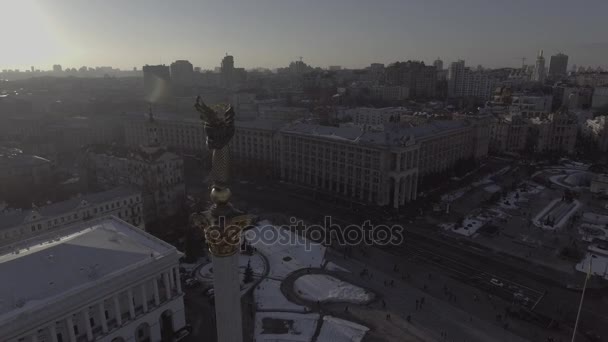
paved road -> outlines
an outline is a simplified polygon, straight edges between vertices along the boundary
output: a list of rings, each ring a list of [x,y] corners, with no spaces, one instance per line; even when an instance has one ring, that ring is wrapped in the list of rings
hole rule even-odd
[[[333,203],[310,198],[305,190],[299,191],[294,187],[273,182],[262,183],[237,184],[234,192],[239,208],[247,208],[263,212],[274,212],[281,213],[287,216],[292,215],[313,222],[323,222],[324,215],[331,215],[335,222],[341,221],[345,223],[360,223],[369,219],[376,223],[381,222],[386,222],[387,213],[380,209],[369,207],[357,207],[356,211]],[[548,314],[559,320],[569,321],[573,310],[578,304],[578,294],[565,290],[553,273],[539,267],[489,252],[471,254],[463,253],[475,251],[467,246],[454,246],[445,242],[424,246],[427,251],[441,255],[450,250],[445,247],[460,248],[445,256],[445,259],[453,259],[453,254],[458,254],[462,263],[474,265],[482,264],[494,272],[483,272],[503,279],[516,280],[516,283],[531,289],[531,294],[526,296],[534,300],[532,295],[537,292],[547,290],[549,294],[535,307],[536,311]],[[588,298],[585,302],[584,320],[580,331],[593,330],[599,331],[603,336],[608,336],[608,315],[606,315],[606,304],[592,298]],[[440,242],[440,237],[437,235],[432,238]],[[415,225],[424,225],[424,222],[416,222]],[[423,262],[430,262],[426,258]],[[528,272],[521,272],[524,268]],[[562,308],[558,310],[560,304]]]

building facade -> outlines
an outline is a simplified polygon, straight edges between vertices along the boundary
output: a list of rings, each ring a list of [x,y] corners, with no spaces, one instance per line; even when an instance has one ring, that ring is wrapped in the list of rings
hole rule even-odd
[[[449,98],[475,97],[484,100],[490,99],[497,85],[497,81],[492,75],[492,74],[483,70],[478,70],[474,71],[469,68],[465,67],[465,63],[462,59],[458,61],[451,63],[447,75],[448,87],[447,92]]]
[[[489,120],[468,120],[454,120],[434,121],[413,127],[406,123],[390,122],[371,129],[365,125],[346,127],[333,127],[298,123],[285,127],[279,132],[280,144],[280,172],[283,180],[305,186],[323,193],[327,193],[362,203],[398,208],[415,199],[420,178],[426,174],[444,171],[454,166],[461,159],[479,159],[487,156],[489,138],[488,131]]]
[[[158,146],[144,146],[137,148],[130,148],[119,146],[93,145],[88,148],[86,156],[86,171],[90,187],[102,189],[119,186],[131,186],[141,191],[143,199],[143,210],[146,223],[162,218],[169,217],[176,214],[182,209],[185,199],[185,190],[183,158]]]
[[[357,125],[380,125],[391,122],[391,121],[396,122],[400,121],[400,117],[407,112],[407,108],[398,107],[374,108],[370,107],[359,107],[355,108],[352,108],[341,110],[339,115],[343,117],[348,117],[352,118],[352,122]]]
[[[386,77],[386,84],[390,86],[401,86],[409,88],[409,97],[414,98],[431,98],[435,97],[436,91],[437,74],[435,66],[426,66],[423,62],[415,61],[408,61],[406,62],[398,62],[390,65],[385,69]]]
[[[205,146],[206,137],[202,123],[197,117],[185,118],[169,113],[158,113],[153,115],[145,115],[141,114],[135,115],[130,115],[125,121],[125,139],[126,145],[135,148],[149,144],[151,134],[154,134],[158,144],[189,154],[206,154],[207,150]]]
[[[552,55],[550,59],[549,72],[549,76],[554,79],[566,76],[567,74],[568,56],[562,53],[555,54],[557,55]]]
[[[1,305],[0,310],[0,335],[5,342],[72,342],[87,341],[122,342],[130,341],[143,342],[173,341],[185,327],[184,305],[179,273],[178,261],[181,255],[174,247],[117,218],[105,217],[67,227],[58,232],[22,241],[18,244],[0,250],[0,274],[4,278],[11,277],[11,281],[0,284]]]
[[[532,81],[543,83],[545,81],[546,77],[545,60],[543,56],[543,50],[540,50],[539,54],[538,54],[532,75]]]
[[[383,206],[388,205],[398,208],[408,202],[416,199],[418,176],[418,159],[419,147],[412,136],[406,136],[397,131],[386,132],[366,132],[359,128],[342,128],[296,123],[280,130],[280,164],[281,178],[286,181],[308,187],[324,193],[346,198],[356,202]]]
[[[608,152],[608,116],[604,115],[605,116],[599,116],[593,119],[588,119],[582,129],[583,133],[588,136],[594,141],[597,146],[599,151],[604,152]]]
[[[247,174],[251,175],[252,173],[269,177],[278,176],[279,149],[277,135],[280,128],[286,124],[282,121],[276,121],[260,119],[251,121],[235,121],[235,134],[230,146],[233,156],[234,170],[246,170]]]
[[[12,243],[35,236],[58,230],[68,225],[86,221],[97,217],[113,215],[141,229],[145,229],[141,192],[131,188],[121,187],[105,191],[84,195],[61,202],[33,208],[29,210],[15,210],[0,214],[0,246]]]

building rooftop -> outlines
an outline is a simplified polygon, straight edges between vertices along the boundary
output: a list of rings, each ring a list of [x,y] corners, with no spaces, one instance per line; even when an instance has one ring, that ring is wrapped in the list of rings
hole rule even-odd
[[[69,199],[65,201],[55,203],[27,210],[15,210],[4,214],[0,214],[0,230],[17,226],[22,224],[29,218],[37,217],[31,221],[36,221],[41,218],[48,217],[55,217],[65,213],[71,212],[80,207],[85,207],[90,205],[94,205],[110,201],[114,199],[135,195],[140,193],[136,189],[128,187],[120,187],[109,190],[95,193],[87,194]]]
[[[0,327],[11,317],[52,304],[58,300],[94,286],[111,278],[119,277],[143,265],[176,251],[174,247],[114,217],[106,217],[77,224],[59,231],[60,236],[55,232],[52,237],[42,236],[20,242],[20,246],[10,246],[0,250],[0,279],[9,280],[0,282]]]
[[[235,121],[235,125],[237,129],[239,128],[250,129],[269,130],[276,131],[285,125],[286,125],[285,121],[276,120],[262,119],[255,119],[257,120],[239,121],[240,120]]]
[[[87,153],[98,154],[104,154],[109,156],[113,156],[117,158],[121,158],[138,160],[148,162],[172,160],[180,157],[176,154],[168,151],[166,148],[159,146],[142,146],[134,148],[126,146],[120,145],[95,144],[87,146]]]
[[[50,161],[44,158],[35,155],[23,154],[21,150],[12,148],[8,148],[0,147],[0,167],[7,167],[11,168],[16,167],[32,167],[46,164],[50,164]]]
[[[293,124],[282,129],[283,132],[310,135],[326,138],[347,141],[369,145],[386,146],[401,146],[414,144],[414,140],[423,140],[437,135],[441,133],[462,128],[470,124],[464,120],[436,120],[431,122],[416,126],[411,126],[406,123],[387,123],[382,126],[384,130],[376,131],[366,130],[359,126],[346,126],[338,127],[299,123]]]

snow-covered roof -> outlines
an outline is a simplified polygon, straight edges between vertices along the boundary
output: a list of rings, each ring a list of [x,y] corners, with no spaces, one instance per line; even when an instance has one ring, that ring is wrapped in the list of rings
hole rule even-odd
[[[130,272],[161,257],[176,252],[174,247],[115,217],[105,217],[66,228],[60,231],[20,242],[18,246],[5,247],[0,252],[0,323],[13,316],[51,304],[58,300]]]

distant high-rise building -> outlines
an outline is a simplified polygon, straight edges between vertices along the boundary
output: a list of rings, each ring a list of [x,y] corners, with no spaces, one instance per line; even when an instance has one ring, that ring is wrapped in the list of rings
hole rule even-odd
[[[567,74],[568,56],[562,53],[558,53],[558,54],[551,56],[549,70],[549,76],[554,78],[564,76]]]
[[[234,57],[230,55],[227,55],[222,59],[220,71],[221,75],[221,81],[223,86],[228,88],[232,87],[233,83],[234,65]]]
[[[546,75],[545,64],[545,60],[543,56],[543,50],[540,50],[539,54],[536,61],[534,71],[532,76],[532,80],[534,81],[543,83],[545,81]]]
[[[149,102],[154,102],[165,99],[169,94],[169,90],[171,79],[169,66],[164,65],[146,65],[142,67],[143,72],[144,90],[146,98]]]
[[[58,64],[54,64],[56,65],[53,65],[53,71],[56,72],[62,72],[62,66]]]
[[[442,71],[443,69],[443,61],[438,57],[433,63],[433,65],[437,70],[438,71]]]
[[[448,73],[448,97],[462,97],[462,89],[464,89],[465,68],[465,64],[464,60],[459,60],[456,62],[451,62]]]
[[[491,73],[479,66],[474,70],[465,66],[464,60],[460,60],[452,63],[449,68],[447,77],[448,79],[448,97],[454,98],[465,97],[474,97],[485,100],[490,98],[497,82]]]
[[[386,84],[392,86],[403,86],[409,88],[410,90],[409,96],[414,98],[429,97],[435,97],[437,74],[435,66],[426,66],[423,62],[415,61],[408,61],[406,62],[397,62],[390,65],[386,69]]]
[[[171,79],[173,84],[183,86],[191,85],[193,81],[194,72],[193,65],[189,61],[185,60],[178,60],[174,62],[170,65]]]

